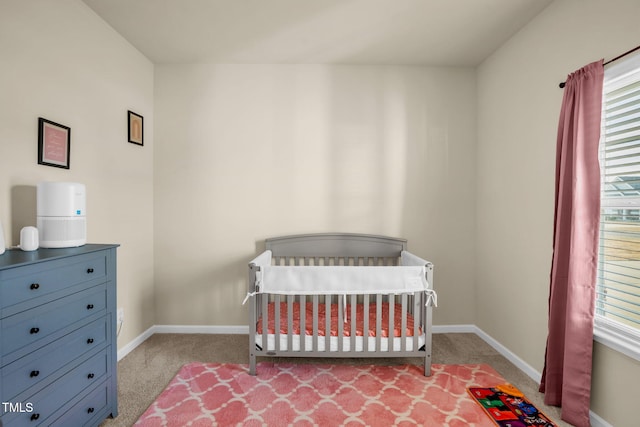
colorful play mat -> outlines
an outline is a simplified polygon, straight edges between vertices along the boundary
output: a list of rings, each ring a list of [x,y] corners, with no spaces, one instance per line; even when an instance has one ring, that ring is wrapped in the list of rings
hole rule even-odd
[[[505,384],[490,388],[476,387],[467,388],[469,392],[476,402],[483,408],[485,412],[494,422],[498,427],[556,427],[556,424],[552,422],[549,418],[528,401],[522,392],[511,384]]]

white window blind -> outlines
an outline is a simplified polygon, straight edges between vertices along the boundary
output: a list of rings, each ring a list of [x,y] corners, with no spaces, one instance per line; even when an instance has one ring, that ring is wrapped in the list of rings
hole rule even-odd
[[[624,341],[628,351],[635,357],[640,357],[640,54],[606,70],[603,97],[602,134],[600,145],[601,187],[601,212],[598,277],[596,287],[596,334],[615,341]]]

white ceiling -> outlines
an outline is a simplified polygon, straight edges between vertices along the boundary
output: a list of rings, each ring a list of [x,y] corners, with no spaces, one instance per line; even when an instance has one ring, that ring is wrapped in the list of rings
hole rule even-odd
[[[352,64],[396,64],[450,66],[476,66],[512,36],[553,0],[82,0],[154,63],[329,63]]]

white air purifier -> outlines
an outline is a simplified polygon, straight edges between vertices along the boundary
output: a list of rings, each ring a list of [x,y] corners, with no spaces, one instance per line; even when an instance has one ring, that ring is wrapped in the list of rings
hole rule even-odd
[[[86,189],[84,184],[65,182],[42,182],[37,184],[37,227],[39,235],[39,246],[43,248],[60,248],[81,246],[86,244]]]

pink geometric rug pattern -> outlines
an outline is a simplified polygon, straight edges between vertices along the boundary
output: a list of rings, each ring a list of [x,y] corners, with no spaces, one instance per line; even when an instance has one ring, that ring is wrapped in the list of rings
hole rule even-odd
[[[432,377],[423,377],[423,367],[408,365],[401,366],[285,364],[258,363],[257,376],[249,376],[247,365],[193,363],[183,366],[167,387],[134,425],[146,427],[167,426],[171,427],[194,426],[350,426],[466,426],[489,427],[494,425],[479,406],[471,399],[466,387],[490,387],[505,383],[504,379],[488,365],[432,365]]]

